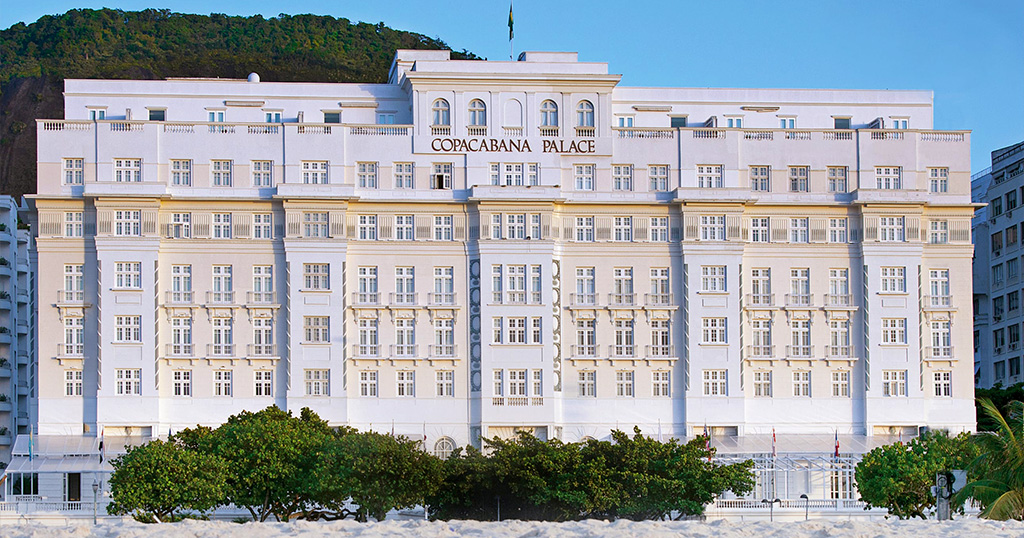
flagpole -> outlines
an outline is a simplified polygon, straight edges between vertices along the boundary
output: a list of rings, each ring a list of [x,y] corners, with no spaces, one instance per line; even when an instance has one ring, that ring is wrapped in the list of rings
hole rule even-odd
[[[513,23],[513,4],[511,0],[510,1],[510,9],[508,23],[509,31],[510,53],[510,61],[515,61],[514,56],[514,49],[513,44],[514,40]]]

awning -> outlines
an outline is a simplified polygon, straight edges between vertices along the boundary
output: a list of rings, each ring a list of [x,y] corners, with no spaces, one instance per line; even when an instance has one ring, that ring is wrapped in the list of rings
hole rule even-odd
[[[775,452],[779,454],[833,454],[835,450],[835,434],[775,434]],[[718,454],[759,454],[772,452],[772,434],[762,435],[728,436],[712,436],[711,446],[716,449]],[[899,439],[895,436],[886,435],[882,436],[846,435],[838,435],[841,454],[863,454],[876,447],[894,443]],[[904,440],[910,441],[910,436]]]
[[[101,464],[98,456],[90,457],[71,456],[62,458],[56,457],[34,457],[30,461],[28,457],[15,456],[5,470],[5,474],[18,473],[90,473],[100,472],[112,473],[113,469],[106,458]]]

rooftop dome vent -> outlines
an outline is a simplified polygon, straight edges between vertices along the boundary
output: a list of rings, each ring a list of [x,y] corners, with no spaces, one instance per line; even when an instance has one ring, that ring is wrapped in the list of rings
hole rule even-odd
[[[260,78],[258,74],[254,72],[253,72],[248,75],[247,81],[251,83],[256,83],[260,82]]]

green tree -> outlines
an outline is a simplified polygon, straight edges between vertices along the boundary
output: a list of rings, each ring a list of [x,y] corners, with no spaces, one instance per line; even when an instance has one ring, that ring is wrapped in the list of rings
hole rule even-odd
[[[972,467],[978,478],[970,483],[957,495],[960,501],[973,497],[982,505],[981,517],[1000,520],[1024,520],[1024,404],[1020,400],[1007,403],[1007,413],[1003,415],[997,404],[987,399],[980,399],[978,403],[990,421],[996,425],[996,430],[979,432],[973,439],[980,452]]]
[[[857,465],[855,471],[855,478],[862,500],[870,507],[886,508],[890,514],[902,519],[918,518],[927,519],[926,512],[935,505],[936,500],[930,489],[935,485],[937,472],[968,468],[979,452],[966,432],[950,438],[945,432],[932,432],[905,443],[897,443],[878,447],[867,453]]]
[[[979,431],[998,431],[999,423],[988,414],[982,404],[983,400],[990,400],[1004,415],[1010,412],[1008,405],[1014,401],[1024,401],[1024,382],[1005,387],[998,383],[990,389],[975,388],[977,423]]]
[[[224,461],[213,455],[190,450],[173,442],[154,440],[143,445],[129,448],[127,453],[110,461],[115,470],[109,481],[113,501],[107,507],[108,513],[116,515],[151,513],[159,520],[165,520],[184,510],[207,511],[225,502],[227,467]]]

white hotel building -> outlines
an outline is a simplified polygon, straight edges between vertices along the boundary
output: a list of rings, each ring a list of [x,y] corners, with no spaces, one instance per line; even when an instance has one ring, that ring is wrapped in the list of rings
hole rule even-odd
[[[831,454],[837,432],[845,455],[927,428],[973,430],[970,133],[933,130],[932,93],[919,91],[625,88],[603,63],[579,62],[575,53],[526,52],[515,62],[449,60],[448,52],[401,50],[384,84],[278,83],[222,79],[66,80],[65,119],[39,121],[38,192],[28,200],[38,284],[38,430],[40,441],[114,434],[147,438],[199,424],[216,425],[242,409],[309,407],[332,423],[410,435],[438,452],[527,428],[542,437],[576,441],[638,426],[651,435],[689,437],[710,430],[721,453],[770,454],[772,430],[794,469],[784,486],[765,479],[756,495],[851,499],[848,465],[842,480],[822,481],[812,463]]]

